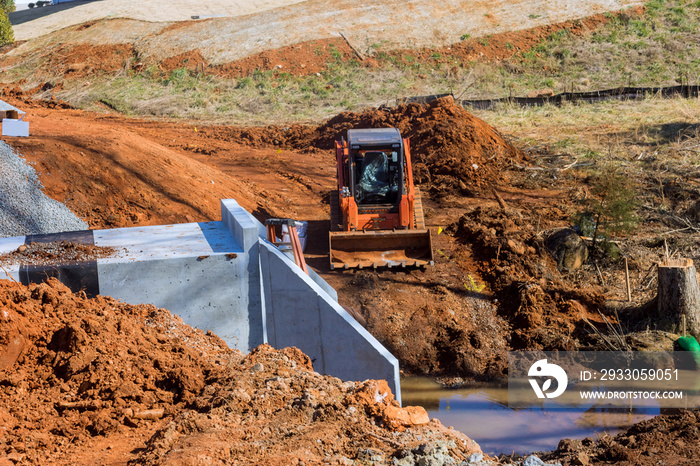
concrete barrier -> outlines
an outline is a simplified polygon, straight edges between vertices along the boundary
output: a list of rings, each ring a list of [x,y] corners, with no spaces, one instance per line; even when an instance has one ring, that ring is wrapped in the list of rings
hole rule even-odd
[[[308,276],[287,256],[266,240],[265,227],[233,200],[222,200],[222,221],[61,233],[0,239],[0,254],[15,250],[22,244],[65,241],[116,248],[115,255],[90,261],[38,266],[4,264],[0,272],[0,279],[10,277],[25,284],[56,277],[75,291],[83,290],[89,295],[108,295],[131,304],[149,303],[169,310],[194,327],[212,331],[225,340],[230,347],[246,352],[265,342],[277,347],[296,346],[311,357],[315,371],[347,380],[386,379],[399,402],[401,398],[398,361],[338,304],[336,291],[312,270]]]

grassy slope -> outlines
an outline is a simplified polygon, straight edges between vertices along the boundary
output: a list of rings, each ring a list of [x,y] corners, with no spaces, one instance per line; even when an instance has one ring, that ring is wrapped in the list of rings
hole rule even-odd
[[[585,37],[572,37],[564,30],[559,31],[531,50],[520,54],[507,62],[495,65],[480,65],[475,67],[474,88],[470,95],[489,96],[521,95],[531,89],[547,87],[559,92],[567,90],[582,91],[606,89],[629,85],[636,86],[671,85],[689,82],[697,83],[700,79],[700,2],[683,0],[652,0],[646,4],[646,13],[640,16],[632,14],[609,15],[610,21],[604,26]]]
[[[339,55],[326,72],[306,77],[295,77],[283,73],[259,72],[247,77],[233,80],[198,74],[181,69],[165,75],[152,68],[139,73],[124,71],[118,76],[104,76],[93,80],[89,86],[63,79],[65,90],[56,95],[79,106],[89,108],[101,101],[126,114],[197,118],[220,122],[252,124],[319,121],[344,110],[394,103],[396,98],[447,92],[466,98],[483,98],[525,94],[533,89],[550,88],[557,92],[573,89],[577,91],[613,88],[625,85],[673,85],[683,82],[700,83],[700,1],[676,0],[653,0],[647,4],[647,12],[642,17],[631,14],[610,15],[610,21],[599,29],[583,36],[573,36],[565,29],[553,34],[530,51],[519,52],[509,59],[490,62],[447,62],[443,59],[419,61],[406,56],[401,61],[379,50],[377,56],[378,67],[364,68],[357,62],[342,62]],[[9,70],[10,78],[28,77],[19,75]],[[41,81],[36,75],[31,81]]]

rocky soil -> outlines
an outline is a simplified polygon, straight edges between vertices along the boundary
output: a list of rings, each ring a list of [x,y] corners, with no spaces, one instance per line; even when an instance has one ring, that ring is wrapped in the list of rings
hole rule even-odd
[[[442,377],[448,382],[503,379],[508,349],[576,349],[596,345],[585,320],[606,328],[599,311],[607,312],[606,300],[619,293],[613,285],[600,286],[596,270],[585,266],[572,273],[548,246],[549,235],[566,224],[580,191],[574,186],[535,187],[523,181],[533,157],[520,152],[487,124],[445,99],[426,105],[415,104],[341,115],[321,125],[255,128],[211,126],[123,119],[28,101],[16,89],[6,92],[7,99],[32,109],[33,136],[9,141],[36,166],[49,195],[61,201],[96,228],[218,219],[218,198],[234,196],[261,219],[274,215],[309,220],[308,261],[339,291],[341,303],[399,358],[404,372]],[[184,328],[177,318],[148,306],[126,306],[106,298],[88,301],[54,282],[25,289],[7,282],[6,315],[5,362],[5,456],[14,462],[92,463],[97,457],[151,464],[194,461],[225,462],[251,457],[258,463],[292,454],[294,461],[414,461],[422,455],[446,455],[459,462],[478,450],[466,438],[427,419],[419,408],[398,409],[380,383],[345,383],[304,370],[304,355],[262,348],[248,357],[230,352],[215,336]],[[330,272],[327,261],[328,193],[334,184],[330,144],[343,129],[352,126],[394,125],[409,136],[435,244],[436,266],[423,271],[377,272]],[[571,464],[612,464],[637,454],[627,436],[611,442],[586,442],[554,451],[546,459]],[[657,454],[681,459],[686,451],[648,436],[642,459]],[[609,283],[621,283],[621,264],[610,261],[603,272]],[[691,439],[695,417],[684,413],[676,430]],[[631,274],[639,282],[648,268],[631,261]],[[231,439],[251,440],[233,449],[213,448]],[[367,390],[379,395],[375,404],[360,401]],[[27,408],[13,407],[10,399],[27,398]],[[663,416],[653,421],[661,425],[672,421]],[[143,354],[132,342],[143,342]]]
[[[560,462],[564,465],[625,465],[623,466],[660,464],[673,465],[682,465],[693,464],[700,451],[698,444],[700,437],[698,412],[681,410],[674,413],[670,413],[636,424],[626,431],[615,436],[604,436],[597,440],[589,438],[581,440],[564,439],[559,444],[557,450],[543,456],[544,460]]]

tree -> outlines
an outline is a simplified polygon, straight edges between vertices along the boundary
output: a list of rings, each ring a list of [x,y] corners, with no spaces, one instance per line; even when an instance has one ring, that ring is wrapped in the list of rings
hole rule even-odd
[[[0,45],[4,45],[11,44],[15,42],[15,34],[12,30],[12,24],[10,24],[10,19],[4,11],[0,10]]]
[[[578,223],[581,228],[588,221],[588,228],[592,228],[593,244],[595,244],[600,233],[604,232],[612,235],[630,231],[637,225],[638,219],[635,213],[636,206],[634,189],[630,184],[629,178],[620,173],[614,167],[606,167],[594,178],[591,192],[594,196],[587,202],[587,211],[579,214]]]
[[[14,43],[14,35],[11,23],[7,14],[5,11],[0,10],[0,46],[6,45]]]
[[[9,19],[8,14],[15,11],[16,8],[14,0],[0,0],[0,46],[2,46],[14,43],[14,33]]]
[[[6,13],[10,13],[15,11],[16,10],[15,1],[13,0],[0,0],[0,9],[1,9]]]

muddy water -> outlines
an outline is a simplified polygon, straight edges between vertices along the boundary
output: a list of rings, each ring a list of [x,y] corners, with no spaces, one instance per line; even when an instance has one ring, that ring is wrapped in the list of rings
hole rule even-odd
[[[507,387],[492,387],[447,389],[429,379],[419,378],[408,378],[401,381],[403,405],[421,405],[427,410],[431,418],[436,417],[446,426],[451,426],[466,434],[480,445],[485,453],[492,455],[516,453],[522,454],[556,449],[561,438],[595,438],[606,433],[611,435],[636,423],[659,414],[660,409],[656,406],[643,407],[625,412],[616,411],[608,412],[594,408],[589,409],[572,407],[562,409],[561,405],[555,407],[555,402],[549,399],[545,405],[516,410],[508,407]]]

